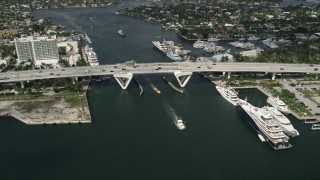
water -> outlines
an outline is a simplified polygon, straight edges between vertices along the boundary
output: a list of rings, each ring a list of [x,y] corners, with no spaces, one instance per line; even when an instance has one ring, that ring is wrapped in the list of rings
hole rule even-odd
[[[282,151],[275,151],[267,144],[260,141],[257,134],[247,121],[245,113],[238,107],[234,107],[219,95],[212,83],[195,73],[184,90],[184,94],[177,93],[173,90],[161,79],[160,75],[143,75],[135,76],[145,91],[143,97],[139,96],[140,89],[132,82],[127,90],[122,90],[115,80],[94,84],[89,95],[89,103],[94,123],[86,125],[27,126],[12,118],[0,118],[0,141],[2,145],[0,149],[0,179],[139,179],[272,179],[319,179],[320,153],[319,132],[310,130],[310,126],[290,117],[301,136],[290,140],[294,148]],[[124,16],[118,16],[113,13],[114,9],[99,8],[101,9],[63,9],[38,11],[34,13],[37,17],[53,16],[53,22],[65,25],[70,29],[80,27],[87,32],[93,42],[93,46],[101,60],[102,64],[122,62],[133,59],[139,62],[169,62],[171,61],[152,46],[151,41],[158,38],[164,38],[181,43],[186,47],[193,44],[179,38],[171,31],[163,31],[159,25],[150,24],[140,20]],[[247,97],[252,104],[262,106],[265,102],[265,96],[256,90],[243,90],[239,92],[242,98]],[[177,115],[186,121],[186,131],[180,131],[174,124],[164,105],[166,103],[172,107]],[[127,35],[124,39],[116,33],[119,28],[123,29]],[[162,92],[159,96],[150,86],[152,83]],[[172,82],[177,83],[173,75],[166,75]],[[90,21],[90,17],[95,17],[95,23]]]

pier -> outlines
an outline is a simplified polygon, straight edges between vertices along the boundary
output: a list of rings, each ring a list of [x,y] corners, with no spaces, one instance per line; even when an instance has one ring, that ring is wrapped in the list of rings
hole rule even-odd
[[[89,36],[85,33],[85,38],[87,42],[91,44],[92,42]]]

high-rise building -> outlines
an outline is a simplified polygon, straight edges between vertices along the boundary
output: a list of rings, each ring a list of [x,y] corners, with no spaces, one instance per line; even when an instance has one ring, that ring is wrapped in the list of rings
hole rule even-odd
[[[33,60],[36,66],[40,66],[44,63],[45,64],[51,64],[54,66],[58,63],[59,57],[57,42],[56,36],[21,36],[21,38],[15,38],[14,41],[18,58],[19,61],[24,61]]]

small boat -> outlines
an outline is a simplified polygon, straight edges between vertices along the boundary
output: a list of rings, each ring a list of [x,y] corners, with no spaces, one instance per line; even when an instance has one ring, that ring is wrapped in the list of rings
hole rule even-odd
[[[312,125],[311,129],[314,130],[320,130],[320,124],[312,124]]]
[[[185,128],[184,122],[180,119],[178,119],[175,123],[178,128],[178,129],[182,130],[186,129]]]
[[[153,89],[157,94],[161,94],[161,92],[158,88],[154,87]]]
[[[118,29],[118,33],[121,37],[125,37],[125,35],[124,31],[120,29],[119,31]]]
[[[260,134],[258,134],[259,139],[263,142],[266,142],[264,137]]]
[[[270,97],[267,99],[267,103],[268,103],[278,110],[279,111],[287,115],[288,114],[290,114],[290,110],[289,112],[287,105],[278,97]]]

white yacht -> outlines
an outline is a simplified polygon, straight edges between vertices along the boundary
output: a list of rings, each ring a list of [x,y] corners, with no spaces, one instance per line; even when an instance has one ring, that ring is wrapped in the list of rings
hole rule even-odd
[[[171,59],[175,61],[182,61],[183,60],[180,55],[181,54],[174,52],[176,51],[169,51],[168,53],[167,51],[167,56]]]
[[[229,87],[216,86],[217,91],[228,101],[235,106],[238,106],[238,101],[239,99],[237,95],[238,94],[233,88]]]
[[[273,38],[269,38],[264,40],[261,42],[270,48],[275,49],[273,48],[278,48],[278,46],[275,42],[277,41],[273,40]]]
[[[99,66],[99,63],[96,53],[94,52],[92,47],[89,47],[89,45],[86,45],[84,49],[85,57],[87,61],[90,65],[91,66]]]
[[[281,112],[285,114],[290,114],[290,111],[289,111],[287,106],[283,101],[278,98],[280,97],[270,97],[267,99],[267,103],[268,103],[275,108]]]
[[[295,137],[295,136],[299,136],[299,132],[294,128],[289,119],[285,116],[279,111],[273,107],[264,107],[264,109],[272,114],[274,119],[278,122],[284,132],[290,136]]]
[[[230,42],[229,44],[237,48],[248,49],[254,49],[255,48],[254,44],[253,44],[249,42],[244,42],[236,41],[234,42]]]
[[[158,48],[158,49],[164,53],[165,53],[169,50],[168,49],[162,42],[163,41],[152,41],[153,45]]]
[[[261,108],[260,108],[253,106],[245,100],[243,100],[239,99],[239,104],[244,111],[248,114],[248,121],[257,132],[259,134],[264,138],[266,142],[276,150],[283,149],[291,148],[292,146],[289,142],[289,138],[283,131],[279,124],[274,119],[271,114],[271,113],[267,112]]]
[[[220,41],[220,39],[211,37],[212,38],[208,38],[209,43],[210,42],[215,41]]]
[[[171,49],[174,47],[174,43],[173,41],[169,41],[162,40],[158,41],[152,41],[153,45],[158,48],[158,49],[164,53],[166,53]]]
[[[196,41],[195,42],[193,45],[194,48],[205,48],[207,44],[207,42],[205,41],[199,40],[199,39]]]
[[[180,119],[179,119],[175,121],[175,125],[179,128],[177,129],[184,130],[185,129],[185,125],[183,121]]]
[[[248,41],[252,41],[259,40],[261,38],[254,36],[252,36],[247,39]]]

